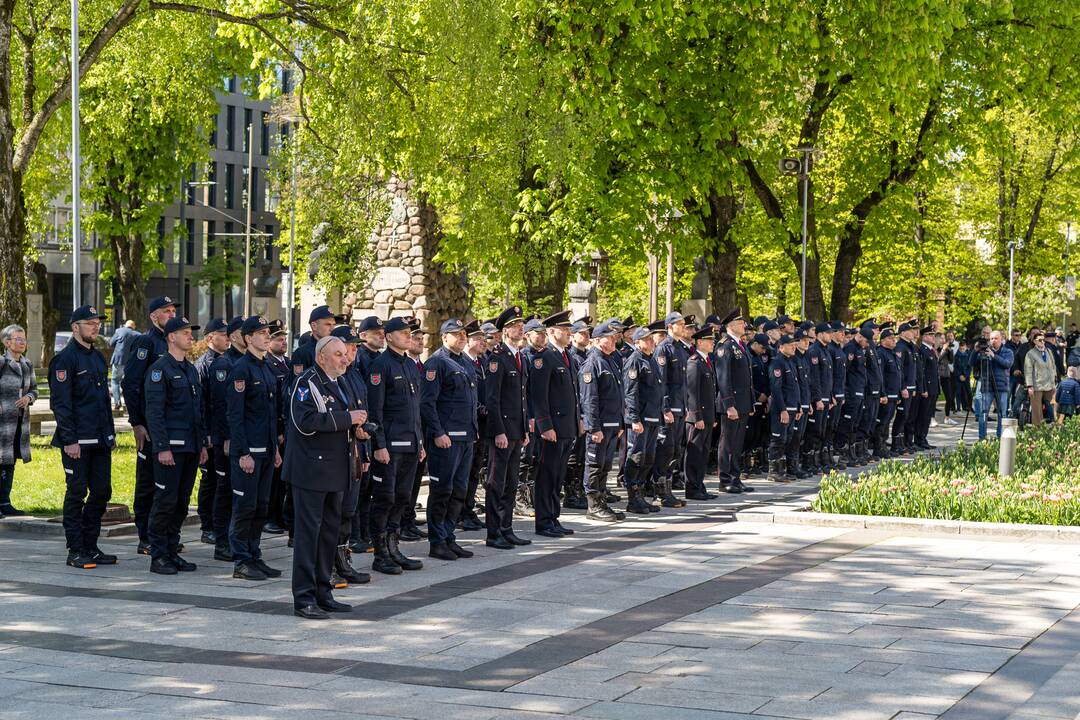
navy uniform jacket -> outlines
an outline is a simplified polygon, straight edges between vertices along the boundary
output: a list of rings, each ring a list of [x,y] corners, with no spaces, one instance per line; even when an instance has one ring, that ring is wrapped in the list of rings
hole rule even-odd
[[[812,381],[811,386],[817,393],[811,398],[814,403],[820,401],[827,404],[832,401],[834,376],[833,367],[833,356],[828,346],[816,340],[811,345],[807,353],[810,363],[811,377]]]
[[[651,355],[647,356],[639,350],[635,350],[625,361],[623,367],[625,394],[625,423],[629,425],[638,422],[660,424],[662,420],[664,389],[662,384],[660,369],[655,357]]]
[[[146,402],[146,420],[154,454],[166,451],[198,454],[205,445],[207,435],[204,424],[202,386],[198,373],[193,364],[186,360],[179,362],[171,355],[167,353],[151,365],[147,374],[144,390]]]
[[[828,348],[831,353],[833,368],[833,383],[832,390],[834,398],[838,396],[844,396],[846,393],[847,379],[847,355],[838,342],[831,341]]]
[[[128,412],[129,421],[132,426],[145,426],[145,412],[144,383],[147,370],[158,358],[167,353],[168,347],[161,330],[152,326],[149,331],[136,338],[130,347],[125,350],[124,374],[121,384],[124,399]]]
[[[298,377],[290,392],[286,414],[288,418],[286,447],[282,470],[291,485],[309,490],[325,492],[342,492],[347,489],[350,479],[358,477],[353,465],[354,461],[350,409],[362,409],[362,405],[354,394],[354,383],[344,382],[345,377],[338,378],[338,387],[344,389],[349,403],[345,404],[333,390],[329,379],[320,367],[312,366]]]
[[[686,399],[686,366],[693,348],[688,347],[684,342],[669,336],[657,346],[653,356],[659,366],[664,387],[663,411],[681,414],[685,411]]]
[[[504,433],[511,442],[523,440],[527,432],[528,422],[528,405],[527,394],[529,361],[521,351],[516,361],[513,352],[505,343],[500,343],[489,353],[485,386],[485,405],[488,411],[487,430],[488,437],[492,438]]]
[[[464,442],[476,441],[478,433],[477,412],[478,406],[476,369],[471,360],[462,354],[455,355],[444,347],[436,351],[424,364],[425,373],[420,395],[421,416],[426,437],[430,440],[446,434],[451,441]]]
[[[227,397],[228,377],[232,367],[245,354],[234,347],[230,347],[227,351],[214,360],[210,367],[209,376],[210,397],[209,402],[210,411],[207,423],[212,444],[216,446],[220,445],[229,438],[229,426]]]
[[[108,372],[104,356],[94,348],[86,348],[73,339],[49,363],[50,406],[56,421],[56,427],[51,444],[55,447],[77,444],[93,448],[110,448],[115,446],[115,432],[108,386]]]
[[[867,394],[875,393],[880,395],[882,383],[882,372],[878,360],[878,356],[875,350],[875,346],[871,340],[863,351],[864,362],[867,376]]]
[[[815,395],[810,361],[806,354],[796,349],[796,352],[792,359],[796,368],[799,385],[799,389],[800,407],[809,408],[814,401]]]
[[[734,407],[741,416],[749,415],[755,402],[753,388],[753,383],[749,357],[737,341],[729,335],[725,335],[715,352],[716,368],[717,412],[726,413],[729,408]]]
[[[916,350],[912,344],[905,339],[900,339],[897,343],[896,348],[901,354],[902,389],[906,389],[909,393],[915,393],[917,389],[917,382],[918,372],[916,358]]]
[[[298,346],[294,352],[291,361],[293,374],[298,376],[315,364],[314,359],[315,349],[317,342],[313,336],[308,335],[298,343]]]
[[[923,384],[919,391],[927,391],[931,401],[935,401],[940,390],[940,378],[938,372],[938,359],[937,352],[932,348],[922,343],[919,347],[921,355],[923,372]]]
[[[277,391],[277,380],[266,362],[257,358],[249,352],[236,361],[228,374],[226,394],[228,430],[230,442],[230,457],[240,457],[247,455],[273,458],[277,447],[277,440],[279,433],[280,397]]]
[[[768,354],[761,355],[751,352],[751,371],[755,403],[757,402],[757,398],[762,395],[768,397],[771,391],[768,370],[769,358]]]
[[[800,390],[794,360],[786,357],[778,352],[769,365],[770,395],[770,407],[778,412],[785,410],[792,413],[799,411],[800,399]]]
[[[695,352],[690,358],[687,365],[687,404],[685,421],[689,423],[704,422],[706,430],[711,430],[716,421],[717,405],[716,370],[710,366],[711,358],[707,358],[699,352]]]
[[[625,363],[626,359],[632,355],[635,350],[634,346],[630,343],[624,343],[617,348],[617,353],[620,359],[621,364]]]
[[[419,453],[423,446],[423,439],[421,427],[420,389],[421,379],[420,372],[412,359],[389,348],[378,355],[370,365],[367,378],[369,410],[369,420],[378,425],[372,438],[373,450],[385,449],[396,453]]]
[[[584,349],[580,349],[572,344],[568,349],[571,359],[575,361],[580,371],[581,366],[583,365],[589,354],[591,348],[587,347]]]
[[[364,377],[354,363],[349,366],[343,375],[338,378],[338,383],[347,385],[350,396],[350,409],[361,409],[368,410],[369,406],[367,394],[367,386]],[[356,444],[361,462],[367,462],[371,455],[371,440],[357,440]],[[285,422],[288,423],[288,407],[284,409]]]
[[[368,377],[371,366],[377,358],[384,354],[383,351],[376,350],[372,350],[362,343],[357,348],[357,352],[354,361],[354,365],[360,372],[363,377]]]
[[[278,357],[267,351],[265,359],[268,366],[277,381],[277,387],[278,397],[282,400],[279,404],[279,409],[282,414],[278,417],[279,428],[284,428],[284,401],[293,381],[296,376],[293,369],[290,366],[290,359],[286,356]]]
[[[865,360],[863,356],[863,351],[853,339],[844,346],[847,363],[847,374],[846,397],[848,401],[856,402],[856,394],[860,397],[865,395],[867,383]]]
[[[580,370],[581,386],[581,405],[586,432],[591,433],[621,429],[624,414],[622,361],[617,352],[606,355],[597,347],[593,347],[589,352]]]
[[[565,354],[549,344],[541,351],[534,353],[529,374],[529,393],[537,433],[554,430],[558,440],[575,439],[579,434],[580,411],[577,369],[567,350]]]
[[[487,373],[485,360],[486,354],[480,357],[474,358],[465,353],[462,353],[461,362],[468,364],[474,369],[476,377],[476,387],[478,423],[482,423],[486,422],[487,411],[486,406],[486,393]]]
[[[901,370],[902,354],[899,349],[890,350],[880,345],[875,349],[882,377],[881,393],[891,399],[898,398],[902,384]]]
[[[202,393],[203,407],[202,406],[204,430],[209,438],[212,412],[211,403],[211,367],[213,363],[221,354],[211,348],[209,348],[195,361],[194,366],[199,376]]]

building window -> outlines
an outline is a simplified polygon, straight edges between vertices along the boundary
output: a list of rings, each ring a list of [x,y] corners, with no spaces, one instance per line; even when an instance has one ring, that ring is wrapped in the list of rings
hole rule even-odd
[[[225,206],[228,209],[233,209],[235,206],[234,187],[235,181],[235,165],[230,163],[226,165],[225,181],[223,193]]]
[[[196,176],[196,166],[192,163],[187,170],[186,195],[186,205],[193,206],[196,202],[196,186],[190,185]]]
[[[243,152],[246,153],[250,152],[250,146],[251,134],[253,131],[252,125],[253,117],[253,111],[250,109],[244,109],[244,125],[243,148]]]
[[[282,94],[289,94],[292,90],[292,75],[290,70],[286,68],[281,68],[279,71],[280,85]]]
[[[264,236],[265,240],[264,245],[264,259],[268,261],[272,262],[274,258],[274,225],[266,225],[265,228],[266,235]]]
[[[216,238],[216,222],[211,220],[203,221],[204,249],[204,259],[213,256],[215,252]]]
[[[270,136],[269,113],[262,110],[261,115],[260,131],[261,135],[260,140],[260,154],[264,156],[269,156],[270,140]]]
[[[216,188],[218,169],[218,164],[216,160],[209,164],[208,171],[207,202],[208,207],[217,207],[217,195]]]
[[[219,117],[217,113],[212,115],[210,123],[211,130],[209,138],[209,143],[211,147],[216,148],[217,146],[218,133],[217,128]]]
[[[186,235],[185,244],[184,263],[189,265],[194,263],[196,249],[195,224],[195,220],[190,218],[186,220]]]
[[[192,308],[191,306],[190,289],[190,279],[185,278],[184,282],[182,303],[184,308],[190,312]]]
[[[237,80],[236,76],[229,76],[225,78],[224,85],[224,90],[228,93],[237,93]]]
[[[225,130],[226,138],[226,149],[231,150],[235,150],[235,137],[236,109],[234,106],[227,106],[226,111],[226,126]]]

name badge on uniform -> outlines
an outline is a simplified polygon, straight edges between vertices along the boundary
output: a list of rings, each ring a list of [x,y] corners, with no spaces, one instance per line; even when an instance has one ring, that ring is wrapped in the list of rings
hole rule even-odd
[[[297,395],[301,402],[305,402],[310,391],[306,388],[297,386]]]
[[[157,383],[161,381],[162,377],[162,371],[158,369],[151,372],[151,381]]]

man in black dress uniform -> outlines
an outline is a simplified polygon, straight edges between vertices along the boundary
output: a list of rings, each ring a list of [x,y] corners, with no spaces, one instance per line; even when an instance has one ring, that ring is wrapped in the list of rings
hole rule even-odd
[[[720,485],[730,493],[749,492],[752,488],[742,484],[740,464],[747,425],[754,406],[753,386],[749,353],[741,340],[745,329],[745,321],[736,309],[728,313],[721,323],[727,331],[716,350],[717,362],[717,407],[721,428],[718,463]],[[700,497],[690,499],[704,499]]]
[[[621,332],[610,321],[599,324],[591,333],[594,345],[588,353],[580,372],[581,402],[585,427],[585,477],[582,485],[587,497],[588,518],[612,523],[624,519],[625,515],[610,508],[607,502],[607,477],[612,466],[618,438],[622,435],[622,425],[624,412],[622,364],[615,347],[615,338]]]
[[[715,333],[710,325],[693,334],[693,339],[697,342],[696,351],[690,358],[687,365],[686,447],[684,469],[686,484],[686,495],[688,499],[708,500],[718,497],[707,492],[704,480],[708,468],[710,441],[716,422],[716,369],[714,365]]]

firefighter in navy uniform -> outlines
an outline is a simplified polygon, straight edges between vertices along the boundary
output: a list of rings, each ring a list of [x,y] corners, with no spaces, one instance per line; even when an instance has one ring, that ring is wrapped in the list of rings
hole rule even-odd
[[[673,417],[673,421],[661,427],[658,434],[656,455],[652,476],[653,488],[646,490],[654,497],[659,498],[663,507],[684,507],[686,502],[678,499],[672,493],[673,487],[683,487],[681,468],[684,450],[683,443],[685,439],[684,424],[686,397],[686,364],[694,349],[685,341],[690,335],[685,319],[679,312],[672,312],[665,317],[664,322],[668,330],[668,337],[657,345],[654,356],[660,369],[664,388],[663,412]]]
[[[181,558],[177,551],[183,522],[187,515],[198,465],[207,460],[206,433],[203,421],[202,387],[198,372],[186,357],[194,343],[192,331],[200,329],[181,316],[168,320],[163,330],[168,346],[168,351],[150,366],[144,386],[147,428],[150,436],[150,453],[154,463],[155,494],[153,499],[148,532],[151,546],[150,572],[169,575],[197,570],[196,565]]]
[[[916,418],[914,440],[915,446],[920,450],[931,450],[936,448],[928,442],[928,433],[931,422],[935,417],[937,399],[940,392],[940,378],[938,372],[938,357],[937,352],[933,346],[935,330],[932,326],[926,326],[921,331],[922,341],[918,348],[920,355],[922,370],[922,383],[918,400],[919,411]]]
[[[568,509],[576,509],[587,510],[588,506],[585,494],[585,467],[586,437],[583,433],[576,440],[569,457],[566,477],[564,481],[562,507]],[[581,368],[587,357],[590,349],[591,331],[591,316],[586,316],[574,322],[571,327],[571,342],[568,352],[575,375],[580,376]]]
[[[485,441],[488,447],[488,465],[485,483],[485,522],[487,533],[486,546],[508,550],[515,545],[528,545],[532,542],[514,534],[512,522],[521,464],[522,448],[529,443],[527,388],[529,363],[517,345],[524,333],[524,322],[520,307],[512,306],[503,311],[495,320],[495,327],[501,331],[503,340],[492,349],[488,358],[485,403],[488,413]]]
[[[810,466],[815,467],[821,472],[827,472],[832,469],[831,457],[827,450],[828,425],[833,405],[833,359],[829,347],[831,339],[831,327],[826,323],[819,323],[815,328],[815,338],[807,353],[811,374],[811,386],[815,393],[812,399],[814,411],[803,446],[812,458]]]
[[[616,352],[615,339],[620,333],[619,327],[606,320],[591,331],[593,344],[581,368],[581,402],[585,431],[585,473],[584,486],[588,507],[587,517],[604,522],[614,522],[624,519],[625,514],[615,511],[608,505],[607,478],[613,464],[618,438],[623,434],[622,425],[624,412],[622,360]]]
[[[193,363],[200,378],[203,403],[203,419],[208,443],[210,432],[211,404],[210,390],[211,376],[210,369],[214,361],[228,349],[229,343],[226,324],[220,317],[209,320],[204,332],[204,338],[207,342],[207,350]],[[207,460],[201,467],[197,505],[201,528],[201,543],[215,544],[213,517],[217,483],[219,475],[211,445],[208,445]]]
[[[878,458],[884,459],[892,456],[888,446],[890,430],[902,386],[902,354],[896,347],[897,341],[893,329],[885,328],[880,334],[876,351],[882,376],[882,397],[886,402],[881,406],[873,439],[874,453]]]
[[[476,370],[478,407],[477,412],[477,441],[474,446],[466,494],[456,526],[464,531],[472,531],[484,529],[485,525],[480,521],[476,511],[476,495],[482,476],[486,473],[487,459],[486,427],[488,412],[486,408],[487,344],[488,333],[475,318],[466,325],[468,340],[466,348],[462,355],[465,362],[471,363]]]
[[[521,456],[521,466],[514,511],[515,515],[535,518],[534,496],[536,479],[539,469],[538,455],[542,448],[535,422],[535,416],[531,394],[527,392],[529,431],[530,441],[523,449]],[[521,353],[530,373],[533,368],[533,361],[537,354],[543,351],[547,345],[547,331],[542,321],[534,316],[525,320],[524,329],[525,343]]]
[[[229,541],[234,563],[234,579],[263,580],[281,576],[281,571],[267,565],[261,558],[261,533],[268,516],[271,483],[274,468],[283,462],[278,449],[279,424],[281,398],[277,391],[277,380],[265,360],[270,344],[270,325],[262,316],[251,316],[244,321],[241,331],[247,346],[247,352],[234,363],[227,377],[226,399],[229,440],[230,478],[233,496],[232,515],[229,528]]]
[[[334,314],[327,305],[320,305],[312,310],[309,314],[309,325],[311,332],[305,341],[301,342],[293,354],[291,361],[294,376],[298,376],[305,370],[311,367],[314,363],[315,348],[318,341],[324,337],[329,336],[334,327],[345,322],[344,316]]]
[[[754,406],[749,422],[745,444],[754,459],[754,467],[751,472],[767,472],[767,450],[770,434],[769,430],[770,422],[768,407],[768,400],[770,389],[768,366],[770,361],[768,337],[763,333],[756,333],[750,343],[750,353]]]
[[[769,463],[768,480],[779,482],[789,482],[797,478],[786,465],[786,448],[793,425],[799,418],[800,391],[795,364],[793,358],[795,351],[795,339],[789,335],[782,335],[777,342],[778,352],[769,364],[770,396],[769,401],[770,423],[770,437],[768,453]]]
[[[925,382],[925,366],[920,348],[918,325],[911,321],[908,325],[908,329],[902,333],[906,344],[906,348],[910,354],[911,369],[905,369],[905,383],[909,392],[909,396],[903,424],[903,444],[906,452],[914,452],[918,449],[915,440],[915,430],[921,408],[922,394],[926,391]]]
[[[66,565],[82,569],[91,569],[99,565],[116,564],[117,556],[104,553],[98,548],[101,520],[111,495],[111,453],[115,445],[115,432],[110,402],[107,363],[94,344],[105,316],[91,306],[85,305],[74,310],[70,318],[71,340],[50,362],[48,371],[50,404],[57,424],[50,444],[60,450],[67,485],[63,505],[63,525],[68,553]]]
[[[866,367],[862,347],[854,335],[843,347],[847,365],[847,373],[845,395],[840,426],[838,430],[838,450],[845,459],[848,466],[853,467],[861,464],[857,444],[857,432],[862,411],[866,388]]]
[[[623,341],[618,351],[620,358],[620,363],[623,364],[635,350],[635,344],[632,338],[633,333],[637,328],[631,315],[621,322],[622,337]],[[616,487],[625,487],[625,478],[627,447],[627,429],[624,424],[624,433],[619,437],[618,446],[619,468],[616,475]],[[609,502],[618,502],[617,496],[609,496]]]
[[[385,329],[382,320],[377,316],[366,316],[356,330],[361,342],[357,347],[353,363],[366,384],[370,366],[382,353],[386,345]],[[371,551],[370,519],[373,486],[370,466],[361,482],[360,491],[350,532],[350,550],[359,554]],[[412,500],[403,512],[398,531],[399,539],[420,539],[426,536],[426,532],[417,527],[415,502],[419,489],[415,484],[412,493]],[[423,461],[419,461],[417,468],[417,476],[423,473]],[[419,477],[415,477],[415,483],[419,484]]]
[[[877,460],[872,451],[872,443],[883,398],[882,388],[882,373],[874,340],[875,330],[880,327],[870,319],[860,325],[859,335],[865,340],[858,343],[862,345],[867,376],[867,380],[863,412],[860,419],[860,426],[857,434],[858,450],[861,465]]]
[[[227,404],[228,377],[233,365],[246,353],[246,343],[241,331],[245,319],[238,316],[231,319],[225,327],[231,346],[212,363],[209,372],[209,417],[205,419],[209,430],[211,451],[214,456],[214,463],[217,480],[214,499],[213,520],[215,543],[214,559],[226,562],[233,560],[228,537],[228,530],[231,518],[233,497],[231,482],[231,471],[229,455],[229,426]]]
[[[641,514],[659,511],[659,507],[646,501],[644,488],[655,460],[658,433],[662,424],[670,425],[673,421],[673,416],[663,410],[664,387],[659,366],[654,356],[655,343],[654,334],[664,332],[664,321],[657,321],[647,326],[638,327],[632,335],[636,349],[623,363],[625,398],[625,412],[624,423],[627,428],[627,450],[625,480],[628,498],[627,512]]]
[[[795,368],[799,387],[799,412],[789,431],[786,453],[788,474],[793,474],[798,480],[809,477],[810,473],[801,466],[801,448],[813,405],[812,401],[813,393],[809,360],[806,355],[811,339],[806,330],[800,328],[795,331],[796,351],[791,360]]]
[[[179,305],[167,295],[151,299],[148,306],[151,326],[147,332],[135,338],[131,347],[125,350],[126,360],[121,385],[136,444],[137,455],[134,492],[132,511],[139,537],[137,552],[144,555],[150,555],[148,536],[149,515],[155,491],[152,456],[146,447],[149,437],[146,429],[144,387],[146,372],[150,365],[167,352],[167,345],[162,330],[166,322],[175,316]]]
[[[407,557],[400,550],[398,533],[403,512],[410,503],[417,464],[426,457],[421,426],[420,387],[422,379],[416,365],[406,354],[411,343],[412,326],[406,319],[398,317],[386,321],[384,329],[387,348],[368,366],[368,382],[369,420],[376,425],[371,441],[373,450],[370,522],[374,552],[372,567],[377,572],[394,575],[423,568],[422,561]]]
[[[842,470],[846,469],[845,453],[840,452],[837,446],[839,430],[843,412],[843,406],[846,399],[847,369],[847,355],[843,349],[845,325],[839,321],[834,321],[830,324],[832,340],[827,347],[832,354],[833,372],[833,406],[829,415],[827,440],[828,456],[834,470]]]
[[[421,417],[427,443],[429,489],[427,509],[430,557],[449,561],[473,557],[473,553],[461,547],[456,541],[454,530],[466,497],[474,447],[478,431],[477,417],[478,407],[476,367],[463,353],[468,342],[464,324],[459,319],[449,319],[439,327],[443,345],[424,363],[425,373],[421,388]]]
[[[742,341],[742,336],[745,330],[745,322],[737,309],[729,312],[721,322],[726,331],[719,345],[715,350],[716,358],[717,393],[717,412],[721,430],[718,452],[718,468],[720,485],[730,493],[752,492],[753,488],[742,483],[741,476],[743,469],[741,465],[747,425],[754,408],[753,380],[748,353]],[[686,495],[692,499],[705,499],[700,495],[705,489],[703,485],[697,489],[699,495]]]
[[[901,377],[901,387],[891,432],[892,439],[891,448],[893,456],[900,456],[910,451],[905,439],[905,428],[907,420],[907,416],[912,414],[917,377],[914,348],[910,341],[911,329],[909,323],[903,323],[896,328],[899,338],[896,342],[895,349],[899,354]]]
[[[266,362],[277,381],[277,392],[282,401],[279,406],[284,414],[284,403],[295,377],[289,358],[285,355],[287,338],[281,320],[270,321],[271,341],[269,350],[266,356]],[[262,531],[267,534],[282,534],[291,528],[291,503],[288,482],[283,476],[283,465],[275,467],[272,479],[268,521]],[[283,413],[278,419],[279,437],[278,451],[283,459],[285,455],[284,444],[285,417]]]
[[[717,496],[707,492],[704,479],[708,468],[710,449],[710,439],[717,422],[717,406],[716,367],[714,363],[715,331],[709,326],[696,332],[692,337],[697,343],[695,352],[690,358],[687,365],[687,400],[685,421],[686,443],[684,470],[687,499],[714,500]]]

